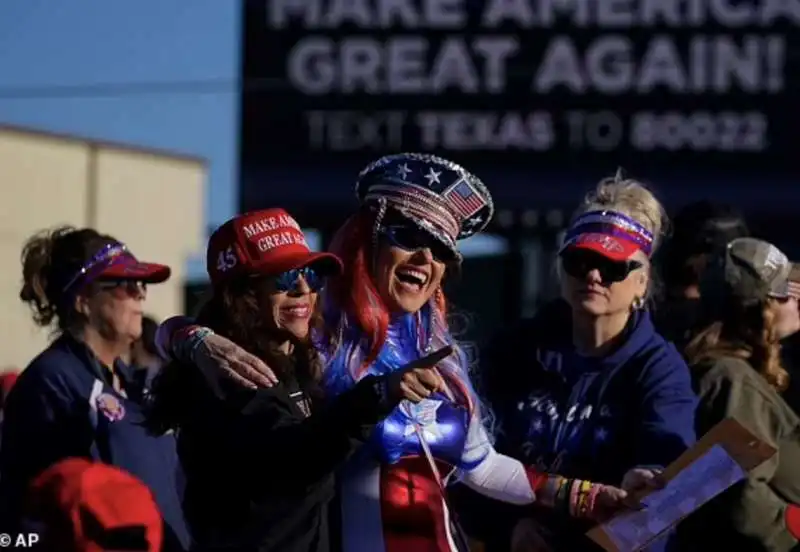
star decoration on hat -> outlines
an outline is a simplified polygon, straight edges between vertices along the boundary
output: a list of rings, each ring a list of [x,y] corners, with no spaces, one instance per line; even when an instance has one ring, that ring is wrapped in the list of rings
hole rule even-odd
[[[366,166],[359,174],[356,184],[356,194],[361,204],[379,202],[400,210],[400,214],[416,225],[424,228],[452,250],[457,251],[455,242],[469,237],[483,230],[491,219],[494,209],[491,195],[482,181],[459,164],[431,154],[410,152],[383,156]]]
[[[472,228],[477,227],[481,225],[483,221],[483,219],[480,215],[476,217],[468,220],[464,222],[464,225],[468,228]]]
[[[428,172],[424,177],[424,178],[428,180],[428,185],[431,186],[435,183],[440,183],[439,177],[442,175],[441,171],[436,171],[431,167]]]
[[[412,171],[405,162],[402,165],[398,166],[397,170],[397,174],[402,180],[406,180],[407,177]]]

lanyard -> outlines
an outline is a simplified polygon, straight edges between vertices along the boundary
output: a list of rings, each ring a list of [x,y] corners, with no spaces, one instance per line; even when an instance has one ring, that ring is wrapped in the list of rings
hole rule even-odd
[[[424,437],[423,431],[418,422],[413,421],[413,426],[420,442],[423,453],[427,460],[440,492],[443,502],[452,529],[456,547],[459,552],[469,552],[469,541],[458,521],[455,511],[452,507],[448,499],[444,483],[429,447]]]

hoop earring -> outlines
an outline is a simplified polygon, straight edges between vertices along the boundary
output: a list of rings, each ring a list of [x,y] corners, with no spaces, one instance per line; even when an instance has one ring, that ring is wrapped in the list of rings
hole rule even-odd
[[[636,297],[633,302],[632,305],[632,309],[635,310],[641,310],[645,305],[645,301],[643,297]]]

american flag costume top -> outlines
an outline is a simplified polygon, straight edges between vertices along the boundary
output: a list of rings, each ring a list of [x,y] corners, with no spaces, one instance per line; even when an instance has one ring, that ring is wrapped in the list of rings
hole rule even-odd
[[[495,451],[482,422],[482,411],[467,374],[467,357],[456,346],[456,352],[436,366],[448,383],[448,392],[431,396],[416,405],[404,400],[374,430],[367,445],[344,468],[340,480],[342,551],[349,552],[465,552],[464,544],[455,527],[441,487],[457,479],[478,492],[495,499],[521,505],[536,502],[552,506],[560,489],[569,489],[576,498],[581,488],[590,489],[590,483],[572,481],[565,487],[563,478],[541,474]],[[381,158],[362,171],[356,187],[359,200],[376,211],[374,235],[378,235],[385,211],[390,208],[412,224],[436,238],[457,254],[456,241],[471,236],[486,227],[494,211],[490,194],[480,180],[455,163],[428,154],[400,154]],[[368,374],[383,375],[446,345],[456,345],[432,299],[418,312],[392,316],[387,336],[376,359],[364,371],[363,366],[370,340],[339,305],[327,304],[326,327],[335,337],[324,353],[327,358],[324,381],[327,392],[334,397]]]

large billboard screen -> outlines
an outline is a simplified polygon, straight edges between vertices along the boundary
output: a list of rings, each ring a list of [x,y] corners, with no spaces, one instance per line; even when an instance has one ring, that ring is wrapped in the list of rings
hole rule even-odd
[[[422,150],[501,167],[523,166],[558,172],[622,165],[669,171],[676,169],[728,174],[798,172],[793,161],[800,110],[800,10],[796,1],[780,0],[245,0],[242,123],[242,170],[268,167],[358,165],[380,153]]]

